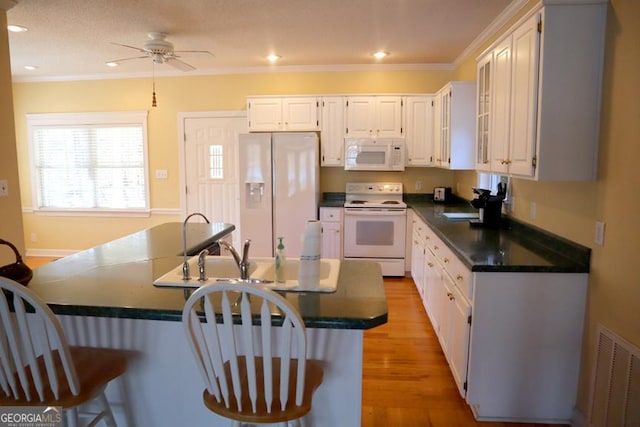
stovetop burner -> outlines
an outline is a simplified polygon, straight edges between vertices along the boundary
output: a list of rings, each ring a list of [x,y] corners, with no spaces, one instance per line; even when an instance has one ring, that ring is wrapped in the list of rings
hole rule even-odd
[[[345,207],[362,208],[406,208],[406,204],[402,200],[402,183],[347,183],[346,190],[346,198]]]

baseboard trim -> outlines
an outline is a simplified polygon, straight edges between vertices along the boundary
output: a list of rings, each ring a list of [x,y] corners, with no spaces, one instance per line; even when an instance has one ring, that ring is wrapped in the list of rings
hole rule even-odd
[[[75,250],[53,249],[31,249],[27,248],[25,253],[27,257],[52,257],[61,258],[66,256],[73,255],[81,250]]]
[[[574,408],[571,420],[571,426],[574,427],[589,427],[589,424],[586,416],[580,411],[576,408]]]

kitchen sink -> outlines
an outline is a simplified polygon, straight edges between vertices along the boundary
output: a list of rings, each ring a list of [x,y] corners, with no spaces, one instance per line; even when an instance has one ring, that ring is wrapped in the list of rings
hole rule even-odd
[[[270,257],[255,257],[250,259],[249,270],[249,278],[244,282],[262,285],[275,290],[292,291],[334,292],[337,287],[340,269],[340,260],[334,259],[320,259],[320,278],[318,286],[311,289],[300,287],[298,280],[298,274],[301,261],[297,258],[287,258],[286,262],[284,282],[275,282],[275,266],[274,259]],[[239,269],[233,258],[229,256],[206,256],[205,261],[206,281],[198,281],[198,256],[188,259],[191,276],[190,280],[182,280],[182,263],[172,270],[154,281],[154,285],[158,287],[169,287],[196,288],[210,283],[233,282],[241,282]]]

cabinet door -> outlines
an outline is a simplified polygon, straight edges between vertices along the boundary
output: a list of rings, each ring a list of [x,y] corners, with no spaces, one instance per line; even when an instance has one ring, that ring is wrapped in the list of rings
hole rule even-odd
[[[414,230],[412,234],[411,261],[411,274],[415,285],[423,300],[424,298],[424,273],[425,251],[424,243],[418,231]]]
[[[342,224],[339,222],[322,222],[322,258],[327,258],[342,259]]]
[[[441,118],[441,149],[442,167],[449,167],[451,152],[450,154],[451,140],[451,89],[449,86],[449,90],[444,91],[441,96],[441,103],[442,107]]]
[[[489,52],[486,56],[480,59],[478,63],[477,78],[477,102],[476,109],[477,113],[476,124],[476,170],[486,171],[490,171],[490,161],[489,148],[490,135],[491,101],[492,95],[491,90],[493,53]]]
[[[318,100],[314,97],[293,97],[291,98],[283,98],[282,103],[283,125],[283,130],[290,131],[314,131],[319,129],[318,110]]]
[[[277,131],[282,130],[282,98],[253,98],[247,100],[247,106],[249,125],[249,131]]]
[[[505,173],[509,170],[507,162],[509,157],[510,111],[511,106],[510,102],[511,80],[511,58],[512,52],[511,41],[511,37],[508,37],[495,48],[493,52],[494,64],[494,82],[492,118],[491,148],[490,152],[491,164],[491,171],[498,173]]]
[[[375,98],[372,96],[362,96],[360,97],[349,97],[347,101],[347,108],[346,115],[347,127],[346,132],[348,137],[374,137],[373,128],[375,117]]]
[[[515,30],[512,37],[511,84],[511,109],[510,132],[510,145],[508,163],[510,173],[526,176],[534,176],[533,158],[535,151],[537,107],[538,67],[539,41],[538,24],[538,15],[536,14]]]
[[[343,166],[344,162],[343,158],[345,129],[345,121],[344,117],[345,105],[345,97],[324,97],[322,101],[321,140],[321,166]]]
[[[396,96],[377,96],[375,104],[375,124],[374,129],[375,137],[403,137],[402,116],[402,97]]]
[[[442,120],[443,116],[442,107],[442,93],[438,92],[434,98],[434,113],[433,152],[433,164],[436,166],[443,166],[442,133]]]
[[[433,96],[408,96],[404,107],[406,119],[406,129],[405,133],[407,153],[406,166],[431,166],[433,159]]]
[[[470,324],[471,307],[469,303],[462,295],[449,276],[445,275],[444,280],[449,302],[447,310],[448,334],[447,343],[448,349],[447,354],[450,367],[461,396],[465,397],[466,392],[464,384],[467,378],[468,352],[469,346]]]
[[[424,259],[423,287],[424,291],[423,303],[433,326],[435,331],[437,328],[437,324],[435,316],[436,309],[435,305],[437,301],[438,284],[437,284],[440,279],[439,272],[434,256],[429,249],[425,248]]]

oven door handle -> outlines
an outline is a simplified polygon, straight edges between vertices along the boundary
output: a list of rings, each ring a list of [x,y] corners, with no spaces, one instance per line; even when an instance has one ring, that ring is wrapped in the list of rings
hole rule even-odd
[[[359,208],[344,208],[345,215],[352,216],[406,216],[406,209],[398,209],[394,210],[381,208],[380,209],[372,208],[363,209]]]

